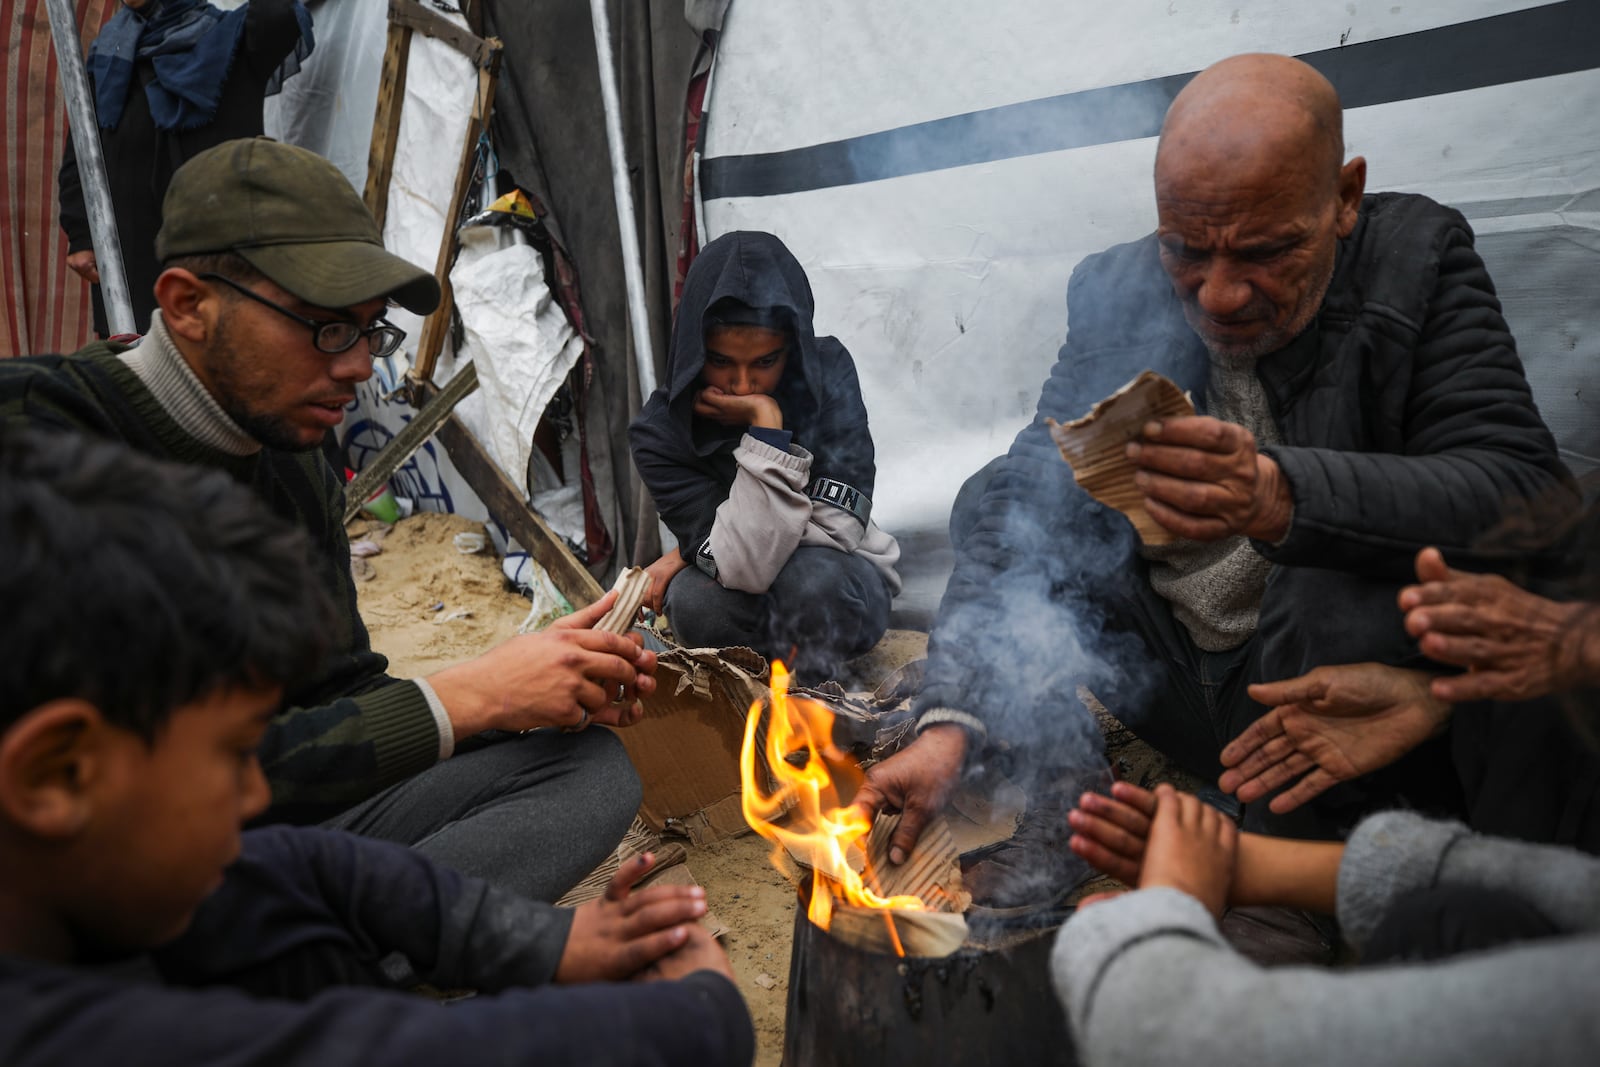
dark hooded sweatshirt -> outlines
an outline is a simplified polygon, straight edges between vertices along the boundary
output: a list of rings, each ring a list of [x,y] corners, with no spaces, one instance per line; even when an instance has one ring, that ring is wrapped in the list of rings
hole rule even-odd
[[[777,237],[761,232],[734,232],[709,243],[690,269],[675,321],[665,385],[657,389],[629,430],[635,465],[686,559],[728,588],[762,594],[797,546],[821,545],[869,557],[895,592],[898,545],[869,519],[875,479],[874,449],[853,360],[838,339],[814,335],[812,293],[803,268]],[[792,342],[789,358],[775,396],[783,413],[785,430],[743,431],[693,416],[693,404],[705,358],[707,311],[728,297],[755,308],[778,310]]]

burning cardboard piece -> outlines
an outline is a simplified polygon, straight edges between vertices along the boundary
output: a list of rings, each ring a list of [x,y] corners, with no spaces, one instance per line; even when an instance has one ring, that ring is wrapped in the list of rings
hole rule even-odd
[[[949,956],[961,948],[967,937],[967,925],[963,915],[955,913],[901,909],[876,909],[837,903],[834,909],[828,933],[840,941],[862,951],[917,958],[935,958]]]
[[[612,588],[619,593],[618,599],[602,619],[596,624],[595,629],[612,633],[621,636],[629,632],[644,600],[648,594],[651,584],[650,576],[643,568],[631,567],[622,570]]]
[[[864,908],[836,903],[829,934],[863,951],[925,958],[947,956],[959,949],[968,937],[964,914],[972,899],[961,887],[959,855],[947,822],[941,817],[929,823],[904,864],[894,865],[888,861],[889,844],[901,816],[879,816],[865,842],[866,881],[883,897],[914,896],[925,902],[926,910]]]
[[[858,759],[835,740],[835,713],[826,702],[790,692],[782,664],[773,665],[769,700],[752,703],[741,750],[742,804],[746,821],[773,844],[772,863],[801,887],[806,882],[800,868],[810,869],[807,916],[814,925],[869,951],[905,956],[943,956],[957,949],[966,937],[958,858],[947,827],[930,827],[901,868],[887,863],[887,852],[896,817],[871,822],[850,805],[864,778]],[[926,896],[891,890],[895,887],[921,890]]]
[[[1151,420],[1194,415],[1194,407],[1188,396],[1166,377],[1147,370],[1095,406],[1088,414],[1063,425],[1047,418],[1050,433],[1064,459],[1072,466],[1076,482],[1098,501],[1125,514],[1131,520],[1143,543],[1150,545],[1170,544],[1176,537],[1155,521],[1144,508],[1144,495],[1132,481],[1138,469],[1125,455],[1125,446],[1139,436],[1144,425]]]

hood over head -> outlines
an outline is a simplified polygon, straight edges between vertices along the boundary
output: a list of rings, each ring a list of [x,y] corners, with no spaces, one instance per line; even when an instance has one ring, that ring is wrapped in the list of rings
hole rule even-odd
[[[665,398],[674,420],[687,427],[692,417],[693,394],[706,359],[705,332],[720,317],[711,315],[712,307],[730,299],[759,314],[737,316],[741,323],[766,326],[789,334],[792,346],[780,397],[788,418],[800,413],[787,411],[792,401],[809,399],[811,407],[821,402],[822,385],[815,372],[818,345],[813,326],[814,298],[804,269],[779,238],[763,231],[734,231],[711,241],[698,255],[688,273],[675,318],[667,360]],[[718,447],[715,440],[702,441],[696,449],[704,454]]]
[[[628,429],[634,462],[661,515],[682,546],[699,546],[709,534],[719,505],[726,499],[738,471],[734,453],[746,431],[694,416],[693,407],[706,357],[705,334],[708,323],[759,325],[786,333],[791,343],[783,375],[773,394],[783,412],[783,429],[791,435],[790,452],[808,452],[811,482],[843,483],[870,501],[875,481],[874,449],[853,359],[837,338],[814,334],[814,296],[803,268],[781,240],[765,232],[732,232],[709,243],[690,266],[675,318],[665,377]]]

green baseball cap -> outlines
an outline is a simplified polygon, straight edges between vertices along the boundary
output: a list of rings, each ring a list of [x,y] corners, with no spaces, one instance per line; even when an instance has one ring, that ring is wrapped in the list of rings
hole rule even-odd
[[[334,164],[310,151],[263,137],[229,141],[200,153],[176,170],[163,202],[163,223],[155,242],[159,262],[183,255],[230,252],[238,254],[275,284],[310,304],[332,309],[346,308],[383,296],[414,313],[425,316],[440,304],[440,286],[432,274],[385,250],[381,233],[361,198]]]

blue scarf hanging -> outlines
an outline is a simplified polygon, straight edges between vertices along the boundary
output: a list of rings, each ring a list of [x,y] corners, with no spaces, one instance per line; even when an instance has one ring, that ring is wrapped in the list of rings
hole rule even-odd
[[[120,121],[139,60],[149,59],[156,77],[145,88],[154,123],[159,130],[188,130],[205,126],[214,119],[225,81],[243,37],[247,5],[225,12],[202,0],[159,0],[141,13],[124,7],[107,24],[91,46],[85,63],[95,85],[97,118],[102,129],[113,130]],[[311,16],[300,2],[294,3],[294,10],[302,38],[268,83],[266,96],[277,92],[284,79],[295,73],[314,46]]]

